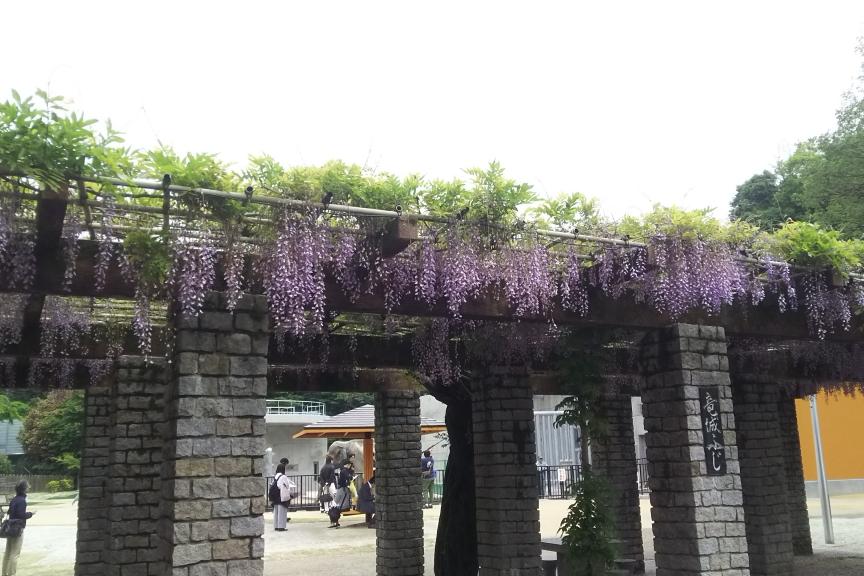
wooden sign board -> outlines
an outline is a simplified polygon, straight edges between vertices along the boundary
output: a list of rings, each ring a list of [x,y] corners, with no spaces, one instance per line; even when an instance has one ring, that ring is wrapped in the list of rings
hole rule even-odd
[[[700,391],[700,412],[707,472],[708,476],[718,476],[726,474],[726,463],[725,446],[720,412],[719,395],[717,387],[702,387]]]

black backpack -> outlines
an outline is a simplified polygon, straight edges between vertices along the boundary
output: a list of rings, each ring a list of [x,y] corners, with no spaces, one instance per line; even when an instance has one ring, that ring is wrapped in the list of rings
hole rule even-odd
[[[281,491],[279,487],[277,482],[279,477],[278,476],[274,478],[273,482],[270,486],[268,492],[268,496],[272,504],[276,505],[282,503],[281,496]]]

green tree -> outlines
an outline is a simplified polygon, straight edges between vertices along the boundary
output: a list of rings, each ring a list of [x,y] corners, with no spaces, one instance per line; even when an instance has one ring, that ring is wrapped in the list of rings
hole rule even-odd
[[[7,475],[14,473],[14,468],[7,454],[0,454],[0,474]]]
[[[28,403],[11,398],[5,394],[0,394],[0,421],[12,422],[24,419],[28,413],[29,407]]]
[[[807,220],[820,225],[824,228],[838,230],[844,238],[864,238],[864,164],[864,73],[858,86],[845,96],[844,103],[836,115],[838,124],[834,130],[800,143],[792,155],[779,163],[774,173],[767,171],[752,177],[738,187],[730,214],[734,218],[747,220],[767,230],[778,227],[788,220]],[[864,39],[857,50],[864,57]]]
[[[67,453],[79,458],[81,453],[84,421],[84,395],[82,391],[62,390],[53,390],[44,397],[35,402],[26,417],[19,437],[28,455],[46,462],[61,457]]]
[[[730,218],[747,220],[763,229],[769,230],[783,219],[777,200],[778,187],[776,174],[766,170],[760,174],[756,174],[736,188],[736,194],[731,204],[732,208],[730,214]]]

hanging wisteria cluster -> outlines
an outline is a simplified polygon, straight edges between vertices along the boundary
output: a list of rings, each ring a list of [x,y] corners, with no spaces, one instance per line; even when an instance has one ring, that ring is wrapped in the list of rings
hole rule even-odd
[[[62,236],[63,244],[64,277],[62,286],[63,290],[68,292],[70,290],[77,271],[76,266],[79,250],[79,243],[78,241],[82,231],[82,227],[80,211],[75,205],[70,203],[67,208]]]
[[[491,250],[468,225],[451,225],[444,234],[429,235],[394,257],[382,258],[372,241],[321,222],[316,214],[284,213],[279,216],[275,240],[264,249],[259,271],[277,332],[294,336],[321,332],[327,305],[324,280],[331,274],[350,302],[355,302],[364,293],[381,292],[388,314],[409,301],[433,308],[441,306],[452,320],[460,320],[468,303],[481,298],[505,299],[514,318],[552,318],[557,306],[582,316],[589,315],[591,298],[599,296],[615,299],[626,297],[648,304],[674,321],[693,310],[716,314],[724,307],[736,304],[761,305],[770,293],[780,312],[797,309],[799,300],[796,282],[787,263],[768,257],[753,261],[742,260],[736,250],[724,243],[655,234],[645,248],[611,244],[598,253],[580,254],[579,245],[547,246],[528,233],[511,243]],[[849,329],[851,306],[864,299],[864,291],[856,285],[831,289],[824,274],[809,274],[800,279],[812,334],[823,337],[835,330]],[[212,285],[212,274],[191,281],[182,302]]]
[[[41,320],[40,355],[47,358],[74,356],[84,351],[82,339],[90,330],[90,318],[88,314],[77,310],[65,299],[57,297],[49,296],[45,300]]]
[[[381,295],[387,314],[421,306],[445,313],[451,322],[461,323],[472,302],[487,299],[505,301],[510,314],[517,319],[554,319],[558,309],[583,317],[590,315],[593,298],[630,299],[647,304],[673,321],[695,310],[716,314],[724,307],[736,304],[756,306],[775,301],[780,313],[804,307],[812,334],[822,338],[835,331],[849,329],[854,308],[864,308],[864,285],[856,282],[835,287],[826,273],[807,273],[796,277],[788,263],[768,254],[754,260],[743,260],[738,250],[722,242],[660,234],[648,238],[645,246],[577,242],[545,244],[540,237],[524,229],[507,241],[490,242],[469,223],[455,222],[429,232],[395,256],[382,257],[377,237],[348,226],[340,228],[322,218],[320,212],[281,212],[275,217],[273,238],[259,245],[238,242],[216,245],[209,237],[181,231],[166,239],[171,264],[166,287],[148,286],[126,254],[119,249],[113,223],[116,208],[110,199],[102,203],[102,224],[99,228],[94,276],[97,291],[103,289],[111,266],[117,262],[125,279],[135,290],[135,309],[131,324],[143,355],[151,351],[150,299],[170,295],[182,316],[199,315],[207,292],[217,286],[227,291],[229,308],[234,306],[245,288],[261,285],[268,299],[275,330],[278,336],[321,335],[326,338],[325,322],[328,318],[327,278],[332,278],[349,303],[357,303],[364,294]],[[33,234],[15,231],[14,218],[0,215],[0,269],[4,288],[24,292],[32,287],[35,274]],[[86,319],[73,318],[61,305],[47,306],[42,346],[43,356],[61,356],[75,348],[72,341],[85,329]],[[418,364],[440,381],[453,381],[453,368],[443,363],[442,346],[428,344],[444,337],[444,325],[436,324],[417,350]],[[19,342],[25,297],[3,294],[0,315],[0,348]],[[74,208],[68,212],[64,232],[65,288],[73,281],[82,217]],[[70,370],[56,368],[66,379]],[[91,372],[98,374],[102,368],[95,365]],[[222,279],[216,276],[221,261]],[[48,369],[37,364],[33,371]]]
[[[176,242],[174,248],[173,267],[169,275],[169,284],[174,293],[174,298],[181,314],[187,317],[197,317],[201,312],[206,292],[202,287],[208,288],[213,286],[216,274],[217,248],[209,244],[194,245],[188,242]]]

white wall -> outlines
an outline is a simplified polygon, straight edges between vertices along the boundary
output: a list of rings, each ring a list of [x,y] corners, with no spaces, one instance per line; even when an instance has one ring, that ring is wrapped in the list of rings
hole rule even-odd
[[[306,438],[294,439],[293,435],[303,429],[303,424],[294,425],[284,424],[267,424],[265,430],[265,437],[266,447],[272,448],[273,454],[273,462],[274,468],[281,458],[286,457],[290,460],[288,474],[315,474],[315,464],[317,461],[319,469],[323,465],[327,449],[326,439],[310,439]],[[272,475],[273,470],[265,470],[265,475]]]
[[[444,470],[449,454],[449,449],[447,441],[442,441],[433,434],[421,436],[421,446],[424,451],[431,447],[432,456],[435,462],[435,468]],[[446,414],[446,405],[440,402],[431,395],[425,395],[420,397],[421,417],[438,420],[444,422]],[[420,464],[418,460],[417,466],[419,471]]]

